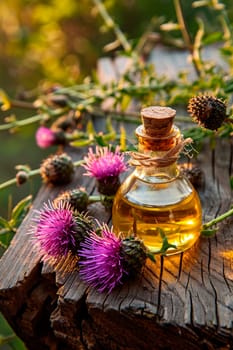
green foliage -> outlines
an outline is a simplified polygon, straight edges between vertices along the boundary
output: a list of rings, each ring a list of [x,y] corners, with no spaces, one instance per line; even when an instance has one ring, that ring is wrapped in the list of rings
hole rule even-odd
[[[160,235],[162,240],[162,244],[160,249],[157,251],[152,251],[151,253],[158,255],[164,255],[166,254],[168,249],[172,248],[176,248],[176,245],[172,244],[170,244],[166,235],[163,229],[158,227],[157,229]]]
[[[19,202],[17,204],[13,209],[11,213],[10,218],[11,219],[7,220],[2,217],[0,217],[0,246],[5,249],[9,246],[11,240],[20,224],[21,224],[29,209],[31,205],[32,200],[32,196],[30,195],[25,198]]]
[[[10,326],[9,326],[4,318],[0,312],[0,350],[26,350],[26,348],[22,341],[15,335]]]

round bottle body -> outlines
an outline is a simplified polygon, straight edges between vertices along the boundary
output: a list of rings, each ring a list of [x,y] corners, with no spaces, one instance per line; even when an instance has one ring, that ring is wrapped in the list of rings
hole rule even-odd
[[[191,247],[197,240],[200,234],[202,223],[202,213],[200,201],[197,193],[189,181],[181,175],[171,178],[163,173],[157,175],[152,177],[139,177],[136,169],[124,182],[120,187],[114,199],[112,217],[114,231],[118,233],[120,232],[127,236],[131,234],[136,235],[142,239],[145,245],[152,253],[156,253],[161,249],[163,241],[162,236],[165,234],[170,244],[175,246],[167,250],[166,255],[170,255],[182,252]]]

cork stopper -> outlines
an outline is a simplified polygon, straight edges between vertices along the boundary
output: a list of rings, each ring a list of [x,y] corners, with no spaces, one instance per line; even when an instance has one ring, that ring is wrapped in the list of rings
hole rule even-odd
[[[172,128],[174,119],[176,114],[175,110],[169,107],[151,106],[149,107],[143,108],[141,111],[141,115],[144,131],[147,136],[154,137],[164,136],[168,135]]]

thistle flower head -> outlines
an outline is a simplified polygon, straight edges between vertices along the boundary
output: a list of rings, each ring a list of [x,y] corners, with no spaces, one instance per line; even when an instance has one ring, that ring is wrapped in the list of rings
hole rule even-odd
[[[56,258],[61,257],[67,255],[69,251],[74,251],[77,249],[76,244],[76,237],[77,227],[75,218],[72,212],[69,207],[64,205],[59,207],[54,207],[52,203],[49,202],[49,204],[45,204],[42,210],[37,212],[37,215],[34,219],[34,226],[32,229],[34,240],[37,244],[45,257],[51,257]]]
[[[54,205],[56,206],[61,204],[59,204],[62,200],[62,202],[66,203],[70,206],[72,210],[76,210],[80,212],[84,211],[87,209],[89,196],[85,190],[86,189],[80,188],[76,188],[78,189],[73,189],[62,193],[54,199]]]
[[[128,271],[129,275],[133,276],[140,272],[145,263],[146,259],[148,255],[147,249],[144,244],[142,240],[141,240],[136,237],[132,236],[133,237],[128,237],[123,239],[122,242],[122,248],[121,253],[123,257],[123,262],[124,268]]]
[[[116,147],[115,152],[111,151],[108,147],[102,147],[96,146],[96,152],[94,153],[90,147],[87,157],[84,157],[85,163],[84,167],[87,171],[84,175],[96,178],[98,184],[98,188],[99,192],[105,195],[114,195],[116,192],[120,184],[119,175],[127,169],[126,165],[124,161],[124,156],[120,152],[118,147]]]
[[[35,136],[37,145],[41,148],[47,148],[55,144],[56,142],[56,136],[54,132],[50,129],[46,127],[42,126],[40,126],[37,130]]]
[[[124,172],[126,169],[126,165],[124,161],[124,156],[120,152],[118,147],[116,147],[115,152],[111,151],[108,147],[102,147],[96,146],[96,151],[94,154],[93,149],[89,148],[88,156],[84,157],[85,163],[84,167],[88,172],[84,174],[88,176],[95,177],[98,181],[108,177],[118,177],[120,173]]]
[[[112,230],[105,224],[100,230],[102,235],[98,235],[94,230],[80,245],[80,248],[78,252],[79,257],[81,258],[79,263],[80,269],[80,274],[81,278],[100,292],[106,291],[110,293],[116,286],[123,283],[127,277],[135,276],[136,274],[140,272],[146,260],[147,255],[147,251],[142,241],[135,238],[134,237],[122,239],[116,236]]]
[[[61,153],[63,154],[57,154],[49,156],[48,158],[43,161],[40,167],[40,173],[42,178],[45,183],[50,183],[56,185],[68,183],[70,182],[74,172],[74,166],[72,160],[66,153]]]
[[[37,214],[33,220],[34,224],[31,230],[34,242],[36,243],[45,258],[59,258],[63,256],[67,256],[69,252],[76,255],[80,244],[93,228],[93,223],[88,216],[80,214],[75,215],[67,203],[61,203],[55,206],[50,201],[48,204],[44,204],[43,210],[37,211]]]
[[[188,105],[187,109],[194,121],[198,123],[203,127],[207,129],[213,130],[217,130],[222,124],[227,117],[226,112],[226,105],[221,99],[208,95],[199,95],[201,96],[196,96],[190,99]]]
[[[105,224],[102,229],[102,235],[100,236],[94,231],[80,244],[80,248],[78,254],[81,259],[79,263],[80,269],[80,274],[81,278],[100,292],[106,291],[110,292],[118,285],[122,283],[124,275],[128,273],[123,267],[123,259],[121,253],[121,239],[116,237],[114,233]]]

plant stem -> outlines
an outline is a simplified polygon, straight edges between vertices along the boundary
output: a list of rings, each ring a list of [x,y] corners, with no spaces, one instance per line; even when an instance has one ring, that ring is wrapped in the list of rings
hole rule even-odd
[[[19,100],[10,100],[11,109],[12,107],[16,108],[31,109],[37,109],[37,107],[32,103]]]
[[[0,185],[0,190],[4,189],[8,187],[17,183],[17,181],[16,177],[15,177],[1,184]],[[27,173],[28,177],[28,178],[32,178],[32,177],[40,174],[40,168],[32,170]],[[77,167],[85,163],[85,161],[84,160],[80,160],[73,163],[74,167]]]
[[[233,206],[231,209],[221,215],[210,221],[204,224],[203,225],[203,229],[207,229],[220,222],[232,215],[233,215]]]
[[[181,32],[186,46],[190,53],[193,59],[194,55],[193,44],[192,44],[189,32],[188,31],[184,18],[182,9],[181,5],[180,0],[174,0],[174,5],[178,22],[180,27]],[[200,76],[200,72],[195,60],[194,58],[192,61],[194,65],[194,66],[197,76]]]
[[[97,7],[107,26],[114,31],[117,38],[122,45],[125,51],[128,52],[132,52],[132,48],[130,44],[121,30],[118,26],[113,20],[108,13],[106,9],[101,0],[93,0],[93,1]]]
[[[48,109],[47,113],[43,112],[40,114],[35,115],[31,117],[21,120],[16,120],[10,123],[0,125],[0,131],[12,129],[12,128],[25,126],[30,124],[45,120],[47,120],[52,117],[57,117],[62,115],[65,113],[66,109],[58,109],[54,111],[51,110],[50,112]]]
[[[26,119],[13,121],[13,122],[1,125],[0,126],[0,131],[7,130],[17,127],[19,127],[34,123],[39,121],[43,119],[43,115],[39,114]]]
[[[88,200],[88,204],[90,204],[102,201],[104,198],[109,199],[113,199],[114,197],[114,196],[98,195],[90,195]]]

